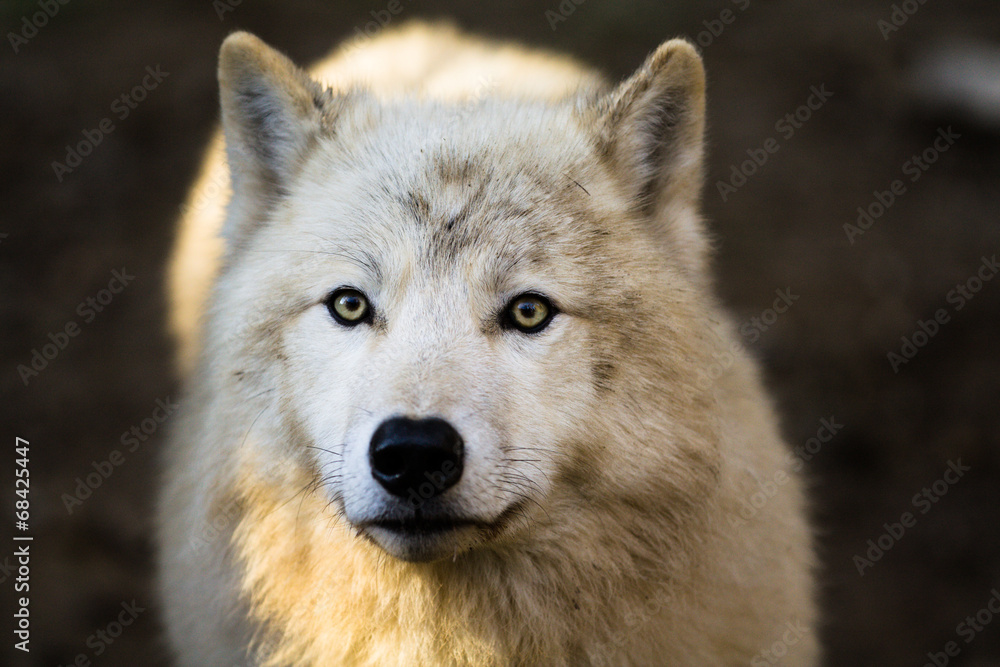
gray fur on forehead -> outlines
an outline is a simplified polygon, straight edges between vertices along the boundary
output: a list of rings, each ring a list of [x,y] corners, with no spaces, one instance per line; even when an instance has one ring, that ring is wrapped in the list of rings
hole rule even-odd
[[[410,222],[427,242],[429,254],[453,259],[464,250],[484,244],[527,242],[537,248],[554,242],[581,249],[610,234],[610,225],[599,219],[588,205],[591,196],[581,181],[587,181],[586,169],[593,169],[582,157],[565,154],[556,157],[522,146],[514,148],[485,139],[472,149],[458,150],[445,141],[407,153],[401,150],[396,160],[380,160],[386,167],[376,179],[391,186],[379,186],[381,196],[391,200],[404,222]],[[410,162],[401,168],[396,166],[401,159]]]
[[[484,266],[489,274],[479,278],[500,287],[506,275],[553,270],[592,277],[623,271],[620,261],[636,254],[619,246],[640,244],[644,236],[626,197],[619,202],[610,202],[612,177],[597,155],[597,142],[587,127],[581,125],[573,104],[549,109],[520,124],[517,104],[482,104],[467,109],[439,104],[379,105],[373,114],[359,114],[343,119],[340,136],[319,145],[325,174],[355,172],[361,180],[350,179],[355,222],[350,227],[370,242],[373,228],[382,230],[379,245],[404,243],[420,265],[430,270],[453,269],[468,255],[496,256]],[[497,108],[511,112],[510,122],[499,122]]]
[[[570,248],[583,252],[608,233],[586,208],[586,194],[576,186],[571,177],[520,173],[503,173],[487,168],[452,180],[451,187],[447,187],[448,175],[437,174],[444,187],[434,188],[434,180],[423,187],[417,186],[401,198],[407,217],[412,219],[420,230],[429,258],[452,261],[467,251],[476,251],[485,246],[496,248],[501,255],[517,250],[518,260],[542,264],[552,252],[563,254]]]

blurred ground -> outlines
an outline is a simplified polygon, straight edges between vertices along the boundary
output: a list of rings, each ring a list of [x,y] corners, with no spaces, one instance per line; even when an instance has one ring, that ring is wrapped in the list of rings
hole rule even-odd
[[[969,282],[1000,247],[1000,129],[956,105],[929,106],[911,92],[910,71],[939,45],[954,42],[1000,46],[1000,14],[994,1],[901,2],[914,11],[890,32],[891,1],[745,0],[679,3],[587,1],[557,24],[545,18],[560,2],[470,3],[412,0],[400,17],[450,16],[468,29],[568,51],[620,78],[663,38],[683,34],[700,42],[709,72],[710,164],[704,207],[717,238],[720,292],[747,325],[745,342],[763,358],[793,445],[805,445],[826,418],[844,426],[808,460],[823,563],[825,625],[820,629],[831,665],[922,665],[953,641],[960,652],[949,665],[1000,665],[1000,620],[985,612],[971,625],[958,625],[984,608],[1000,581],[1000,344],[1000,281]],[[164,665],[150,580],[150,519],[160,432],[153,418],[159,400],[176,395],[164,330],[163,273],[175,216],[217,116],[215,54],[223,36],[237,28],[249,29],[302,62],[310,62],[385,7],[380,2],[189,0],[137,3],[76,0],[65,5],[15,51],[8,34],[0,48],[0,306],[4,338],[0,432],[6,443],[19,436],[31,442],[32,651],[27,660],[4,640],[5,664],[68,665],[81,653],[99,665]],[[70,514],[61,498],[105,460],[132,426],[155,430]],[[917,522],[860,576],[854,559],[908,510]],[[109,117],[115,128],[60,183],[51,166]],[[70,323],[81,329],[26,387],[17,369]],[[897,178],[906,189],[852,244],[844,228],[886,193]],[[114,100],[141,82],[148,66],[168,73],[128,115]],[[7,0],[0,8],[3,32],[27,33],[21,18],[41,11],[35,2]],[[924,171],[903,171],[948,128],[959,137]],[[833,93],[804,123],[775,125],[806,102],[813,87]],[[99,312],[88,305],[121,270],[136,277]],[[132,600],[145,611],[116,638],[98,636]],[[742,182],[732,174],[773,136],[779,147]],[[923,346],[894,370],[886,354],[903,350],[902,336]],[[788,311],[771,320],[775,289],[797,295]],[[952,485],[932,486],[957,460],[970,469]],[[948,317],[933,336],[920,337],[922,328],[940,308]],[[12,498],[12,475],[4,474],[3,498]],[[0,578],[12,585],[3,547]],[[927,486],[934,501],[913,498]],[[5,587],[3,616],[11,613]]]

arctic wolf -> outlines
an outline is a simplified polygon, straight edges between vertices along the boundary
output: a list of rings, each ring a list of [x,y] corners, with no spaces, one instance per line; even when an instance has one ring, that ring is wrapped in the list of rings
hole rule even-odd
[[[160,582],[170,643],[183,665],[573,665],[812,665],[817,658],[811,543],[802,494],[757,374],[711,291],[706,237],[698,214],[703,162],[704,72],[697,51],[684,40],[667,41],[618,86],[562,57],[464,37],[452,29],[416,25],[346,49],[307,73],[250,34],[234,33],[222,44],[219,68],[225,161],[218,141],[187,207],[171,281],[187,387],[183,413],[172,433],[159,512]],[[768,483],[766,503],[747,504]]]

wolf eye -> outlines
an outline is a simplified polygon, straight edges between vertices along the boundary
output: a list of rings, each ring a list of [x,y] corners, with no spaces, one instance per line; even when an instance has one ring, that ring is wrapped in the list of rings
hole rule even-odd
[[[528,293],[515,297],[508,305],[505,312],[506,324],[524,333],[535,333],[545,328],[549,323],[555,313],[555,309],[549,301],[542,296]]]
[[[346,326],[354,326],[370,319],[371,309],[367,299],[360,291],[350,288],[340,288],[331,293],[326,300],[326,305],[332,317],[339,323]]]

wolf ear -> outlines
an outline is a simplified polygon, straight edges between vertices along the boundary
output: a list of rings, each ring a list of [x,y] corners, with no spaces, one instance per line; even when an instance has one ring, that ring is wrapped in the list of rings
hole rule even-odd
[[[610,157],[613,172],[620,175],[637,208],[650,218],[655,233],[695,271],[702,271],[707,253],[707,246],[698,213],[702,183],[705,113],[705,77],[701,57],[688,41],[673,39],[659,46],[638,70],[602,100],[600,128],[606,154]]]
[[[245,32],[237,32],[230,35],[221,46],[218,71],[223,127],[235,202],[260,202],[260,197],[281,194],[321,129],[323,104],[327,93],[302,70],[281,54],[253,35]]]

